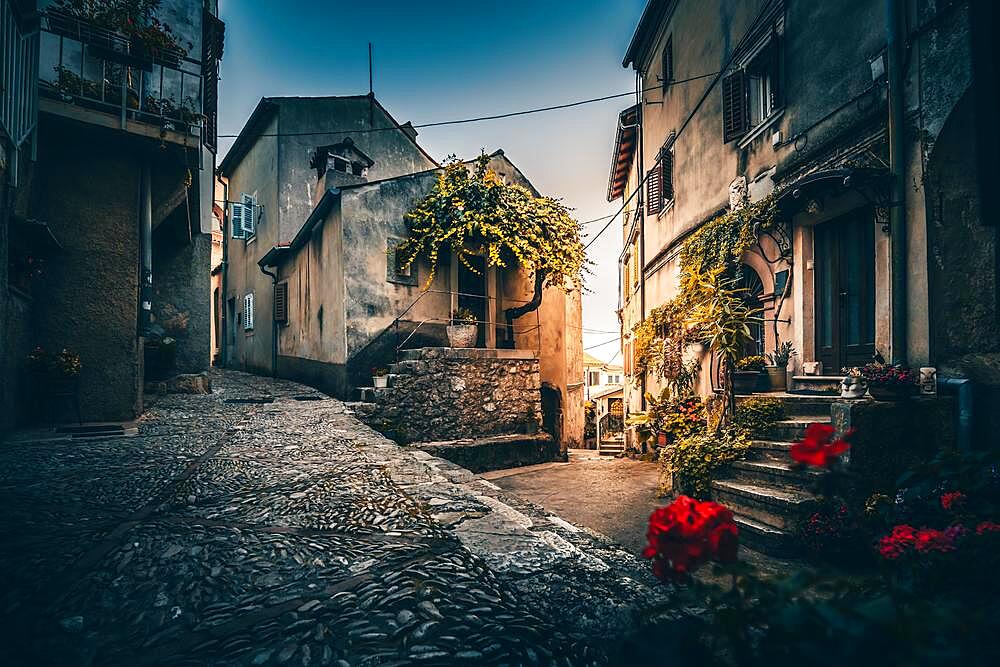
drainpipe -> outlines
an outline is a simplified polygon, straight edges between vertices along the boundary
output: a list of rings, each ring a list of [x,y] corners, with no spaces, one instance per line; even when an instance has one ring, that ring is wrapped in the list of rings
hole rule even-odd
[[[227,183],[223,182],[223,215],[221,223],[223,239],[222,247],[223,255],[222,261],[221,298],[220,337],[221,363],[222,367],[229,367],[229,358],[228,331],[230,326],[228,308],[229,299],[228,290],[228,259],[229,241],[231,237],[231,230],[227,227],[230,223],[228,211],[229,210],[228,199],[229,188]],[[213,181],[213,200],[215,190]]]
[[[903,117],[904,113],[903,77],[904,45],[901,40],[902,0],[886,0],[888,111],[888,133],[889,167],[891,182],[889,208],[891,267],[891,358],[893,362],[903,362],[907,354],[907,270],[907,236],[904,185],[905,158]]]
[[[277,369],[278,345],[278,323],[274,318],[274,313],[272,312],[272,351],[271,355],[272,377],[278,378]],[[266,270],[264,266],[259,266],[261,272],[268,276],[272,279],[272,310],[275,302],[276,290],[276,286],[278,282],[278,277],[277,273]]]
[[[974,414],[973,385],[970,379],[938,378],[938,388],[952,390],[958,396],[958,429],[957,436],[959,450],[965,452],[972,450],[972,432],[974,421]]]
[[[140,335],[145,336],[149,335],[152,322],[152,314],[151,309],[153,277],[152,270],[152,217],[151,172],[148,160],[144,160],[141,167],[140,184],[140,235],[141,257],[140,312],[140,320],[139,327]]]
[[[644,226],[646,211],[644,184],[645,173],[644,168],[644,107],[643,78],[641,73],[637,71],[636,80],[638,138],[637,142],[638,162],[637,186],[639,190],[637,194],[637,202],[639,216],[637,252],[639,256],[638,268],[639,276],[640,321],[644,320],[646,315],[646,299]],[[646,374],[641,379],[641,410],[645,411],[647,407],[645,397],[647,389]]]

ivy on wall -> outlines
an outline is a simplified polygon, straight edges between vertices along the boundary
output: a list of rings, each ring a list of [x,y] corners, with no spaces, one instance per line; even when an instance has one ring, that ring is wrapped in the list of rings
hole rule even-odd
[[[700,342],[703,332],[693,322],[704,276],[719,274],[738,265],[740,258],[756,243],[759,232],[773,226],[776,213],[777,190],[762,199],[723,213],[703,225],[685,240],[679,253],[681,273],[680,291],[674,298],[651,310],[646,318],[632,329],[635,353],[635,375],[637,379],[650,372],[669,383],[686,380],[685,375],[689,368],[684,361],[684,353],[690,344]]]

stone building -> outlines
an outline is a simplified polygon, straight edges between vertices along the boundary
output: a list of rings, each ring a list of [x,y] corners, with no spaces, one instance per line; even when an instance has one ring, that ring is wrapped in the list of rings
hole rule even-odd
[[[806,389],[829,380],[801,377],[804,362],[821,362],[827,376],[870,360],[876,352],[914,367],[936,366],[945,378],[972,379],[980,429],[995,410],[1000,329],[997,224],[984,210],[986,188],[995,181],[996,127],[991,121],[996,97],[995,10],[990,2],[948,3],[929,0],[848,0],[832,3],[762,0],[721,1],[649,0],[622,63],[636,72],[636,103],[620,113],[607,198],[624,202],[620,298],[628,410],[642,410],[644,391],[659,391],[657,379],[634,374],[632,328],[678,291],[679,249],[691,234],[720,213],[777,193],[776,223],[743,258],[739,278],[752,304],[765,314],[747,354],[771,352],[777,342],[791,341],[799,353],[793,359],[796,388]],[[719,387],[719,362],[703,354],[699,391],[704,395]]]
[[[162,376],[203,371],[209,364],[210,290],[206,274],[211,246],[212,177],[215,161],[217,80],[225,27],[217,17],[216,3],[191,0],[163,0],[157,17],[172,28],[177,48],[149,45],[129,35],[129,26],[97,25],[87,15],[65,11],[53,0],[2,2],[4,29],[19,31],[18,43],[27,46],[16,60],[7,60],[12,43],[4,39],[5,74],[32,78],[30,133],[5,139],[18,155],[17,169],[5,174],[9,186],[4,203],[4,262],[2,329],[4,339],[2,369],[4,427],[29,416],[57,421],[70,417],[90,421],[130,420],[142,411],[144,384],[153,368]],[[47,382],[32,381],[24,369],[25,354],[37,345],[53,353],[64,348],[79,355],[83,366],[76,389],[67,397],[50,397]],[[149,355],[150,342],[165,339],[167,350]]]
[[[429,286],[430,266],[419,260],[404,272],[397,264],[394,247],[408,235],[403,215],[432,189],[440,167],[418,144],[411,124],[399,124],[371,95],[316,98],[264,98],[218,169],[227,189],[224,276],[223,358],[228,366],[299,380],[338,397],[353,397],[358,389],[372,385],[372,369],[412,361],[393,381],[395,394],[380,393],[383,414],[404,409],[411,422],[436,420],[434,429],[398,424],[391,430],[403,440],[447,439],[464,427],[466,435],[493,435],[507,397],[499,385],[473,381],[494,371],[478,367],[501,366],[531,385],[535,408],[518,411],[519,431],[543,421],[566,447],[582,440],[581,317],[579,294],[547,289],[539,310],[518,320],[509,332],[502,311],[530,299],[532,288],[521,271],[473,270],[446,260]],[[427,359],[403,359],[402,351],[448,346],[445,330],[452,311],[460,307],[474,311],[479,322],[477,349],[466,363],[453,356],[430,353]],[[443,364],[465,379],[463,387],[441,394],[416,390]],[[490,156],[490,167],[505,179],[533,188],[520,171],[499,151]],[[520,398],[524,383],[514,382],[511,397]],[[474,410],[471,396],[482,397]]]

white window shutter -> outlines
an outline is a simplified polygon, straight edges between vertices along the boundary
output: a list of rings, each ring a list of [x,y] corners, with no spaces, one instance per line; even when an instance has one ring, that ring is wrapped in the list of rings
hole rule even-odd
[[[254,196],[244,193],[242,196],[243,220],[243,229],[246,235],[251,236],[255,235],[256,215],[256,201]]]
[[[244,302],[244,330],[252,330],[254,327],[254,296],[252,292],[245,295]]]
[[[244,208],[242,204],[233,202],[232,207],[232,215],[231,222],[233,238],[245,238],[244,226]]]

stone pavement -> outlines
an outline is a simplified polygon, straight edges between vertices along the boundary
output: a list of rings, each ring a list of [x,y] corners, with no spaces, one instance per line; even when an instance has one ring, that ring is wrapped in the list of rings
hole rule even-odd
[[[574,526],[452,464],[417,450],[399,447],[358,422],[344,404],[299,385],[232,372],[214,373],[215,394],[163,397],[140,419],[138,436],[90,440],[10,440],[0,444],[0,574],[0,665],[215,665],[604,664],[616,638],[636,633],[652,608],[666,600],[644,564],[599,535]]]

